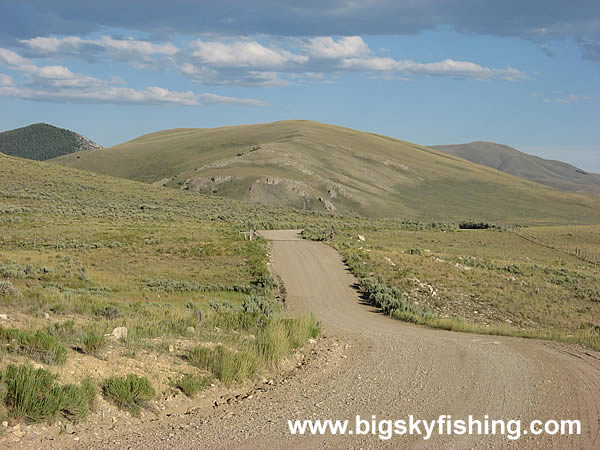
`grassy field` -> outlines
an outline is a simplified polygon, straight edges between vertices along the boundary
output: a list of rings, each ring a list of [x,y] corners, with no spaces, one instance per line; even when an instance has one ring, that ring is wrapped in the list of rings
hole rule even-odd
[[[387,313],[400,319],[441,328],[484,333],[514,335],[577,342],[596,349],[600,349],[600,273],[598,267],[561,251],[525,240],[515,232],[496,230],[457,230],[449,226],[424,227],[407,225],[404,230],[381,226],[370,229],[342,228],[336,232],[332,245],[340,251],[353,271],[361,281],[363,291],[370,301]],[[570,243],[580,245],[597,243],[598,227],[573,227]],[[529,228],[521,232],[539,235],[549,240],[554,236],[562,236],[570,227]]]
[[[319,324],[311,317],[287,318],[277,297],[278,285],[267,270],[267,250],[265,240],[246,241],[239,231],[252,228],[297,226],[296,221],[324,221],[324,217],[217,199],[77,171],[54,165],[0,156],[0,313],[7,316],[0,320],[0,382],[14,393],[0,407],[0,417],[15,421],[82,420],[91,407],[90,385],[104,400],[137,415],[150,400],[164,399],[178,392],[191,396],[214,383],[228,385],[272,373],[291,352],[319,334]],[[51,404],[40,403],[39,393],[49,388],[57,393]],[[216,365],[201,359],[202,351],[224,355]],[[31,363],[42,364],[39,370],[27,365]],[[24,406],[20,401],[25,396],[30,399]]]
[[[568,253],[577,255],[590,262],[597,262],[600,266],[600,226],[557,226],[553,227],[534,227],[521,229],[519,234],[526,238],[530,238],[538,242],[563,251]]]
[[[560,245],[565,242],[596,250],[598,226],[522,228],[519,236],[512,227],[459,231],[459,225],[450,221],[428,224],[411,220],[371,219],[281,208],[203,195],[80,171],[61,166],[0,155],[0,315],[0,382],[6,395],[0,405],[0,416],[16,421],[83,420],[97,401],[108,402],[135,415],[141,413],[153,400],[196,395],[213,384],[225,386],[273,373],[297,349],[319,333],[319,323],[311,316],[288,318],[279,300],[282,291],[267,269],[267,244],[264,240],[248,241],[238,232],[250,229],[305,228],[307,237],[329,240],[342,254],[360,282],[364,297],[393,317],[440,328],[561,340],[600,349],[600,282],[597,267],[556,248],[524,239],[526,234]],[[527,223],[552,223],[564,221],[553,209],[541,218],[516,209]],[[50,402],[40,402],[41,392],[54,392]]]
[[[149,134],[109,149],[81,152],[56,159],[57,163],[148,183],[159,182],[173,188],[224,196],[241,200],[302,209],[360,215],[368,217],[399,217],[431,221],[485,220],[513,223],[535,223],[539,225],[561,223],[600,223],[600,197],[565,193],[411,143],[369,133],[308,121],[284,121],[267,124],[207,129],[176,129]]]

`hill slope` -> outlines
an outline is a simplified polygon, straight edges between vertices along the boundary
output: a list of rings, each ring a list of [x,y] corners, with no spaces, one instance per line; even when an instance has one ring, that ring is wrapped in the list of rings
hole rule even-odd
[[[36,160],[47,160],[82,150],[101,149],[102,147],[85,137],[71,131],[43,123],[40,123],[0,133],[0,152],[9,155],[21,157]]]
[[[539,183],[567,191],[594,193],[600,193],[600,175],[588,173],[569,164],[563,162],[545,159],[524,153],[508,146],[489,142],[473,142],[467,144],[432,146],[430,147],[442,152],[465,159],[469,161],[489,167]]]
[[[400,217],[427,220],[459,220],[467,218],[509,222],[546,223],[597,222],[600,217],[600,199],[565,193],[450,156],[425,147],[387,137],[309,121],[284,121],[276,123],[207,129],[176,129],[149,134],[109,149],[81,152],[56,159],[57,163],[110,175],[192,191],[215,194],[242,200],[304,209],[353,213],[373,217]]]

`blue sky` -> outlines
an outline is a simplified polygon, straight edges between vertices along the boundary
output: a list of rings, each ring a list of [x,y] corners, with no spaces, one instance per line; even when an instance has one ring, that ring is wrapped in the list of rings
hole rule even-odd
[[[209,127],[290,119],[310,119],[393,136],[426,145],[458,143],[481,140],[503,143],[540,156],[567,161],[589,170],[600,171],[600,2],[453,0],[431,0],[427,2],[378,0],[268,1],[205,1],[109,0],[95,4],[80,1],[0,0],[0,129],[5,130],[42,121],[77,131],[107,147],[155,130],[178,127]]]

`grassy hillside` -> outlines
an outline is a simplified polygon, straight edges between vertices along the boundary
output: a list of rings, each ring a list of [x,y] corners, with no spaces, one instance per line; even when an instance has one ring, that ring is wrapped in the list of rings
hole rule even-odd
[[[214,384],[216,390],[259,376],[272,376],[284,358],[319,333],[318,325],[311,316],[288,318],[276,297],[278,285],[267,269],[267,243],[263,240],[246,241],[239,231],[252,226],[298,226],[294,221],[317,222],[323,217],[183,192],[0,154],[0,381],[0,422],[79,421],[89,414],[95,396],[98,410],[116,417],[140,414],[146,405],[156,410],[184,404],[188,409],[195,404],[177,393],[191,397]],[[26,402],[14,402],[13,398],[28,398]]]
[[[572,223],[598,223],[600,219],[600,199],[564,193],[444,154],[428,148],[387,137],[309,121],[284,121],[276,123],[207,129],[176,129],[149,134],[112,148],[64,156],[54,161],[61,164],[149,183],[156,183],[179,189],[219,195],[247,201],[312,210],[376,217],[400,217],[424,220],[443,220],[480,219],[501,222]]]
[[[88,139],[74,132],[42,123],[38,123],[29,126],[0,133],[0,153],[36,160],[46,160],[79,151],[102,148],[102,147]]]
[[[487,142],[473,142],[467,144],[434,146],[430,147],[445,153],[459,157],[469,161],[489,167],[539,183],[567,191],[582,192],[600,194],[600,175],[588,173],[569,164],[559,161],[549,160],[526,154],[508,146]]]

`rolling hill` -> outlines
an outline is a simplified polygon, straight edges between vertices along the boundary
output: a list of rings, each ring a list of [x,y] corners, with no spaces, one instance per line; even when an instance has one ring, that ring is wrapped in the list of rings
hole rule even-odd
[[[43,123],[39,123],[0,133],[0,152],[8,155],[21,157],[36,160],[47,160],[75,152],[94,149],[101,149],[102,147],[94,142],[85,137],[66,129],[59,128]]]
[[[430,147],[442,152],[462,158],[466,160],[492,168],[539,183],[567,191],[600,194],[600,175],[590,173],[566,163],[558,161],[545,159],[524,153],[508,146],[489,142],[474,142],[466,144],[433,146]]]
[[[342,214],[356,214],[369,217],[399,217],[426,220],[455,220],[472,219],[516,223],[600,223],[600,198],[563,192],[460,159],[419,145],[379,135],[308,121],[283,121],[275,123],[206,129],[175,129],[149,134],[109,149],[80,152],[55,159],[56,163],[109,175],[185,190],[280,206]]]

